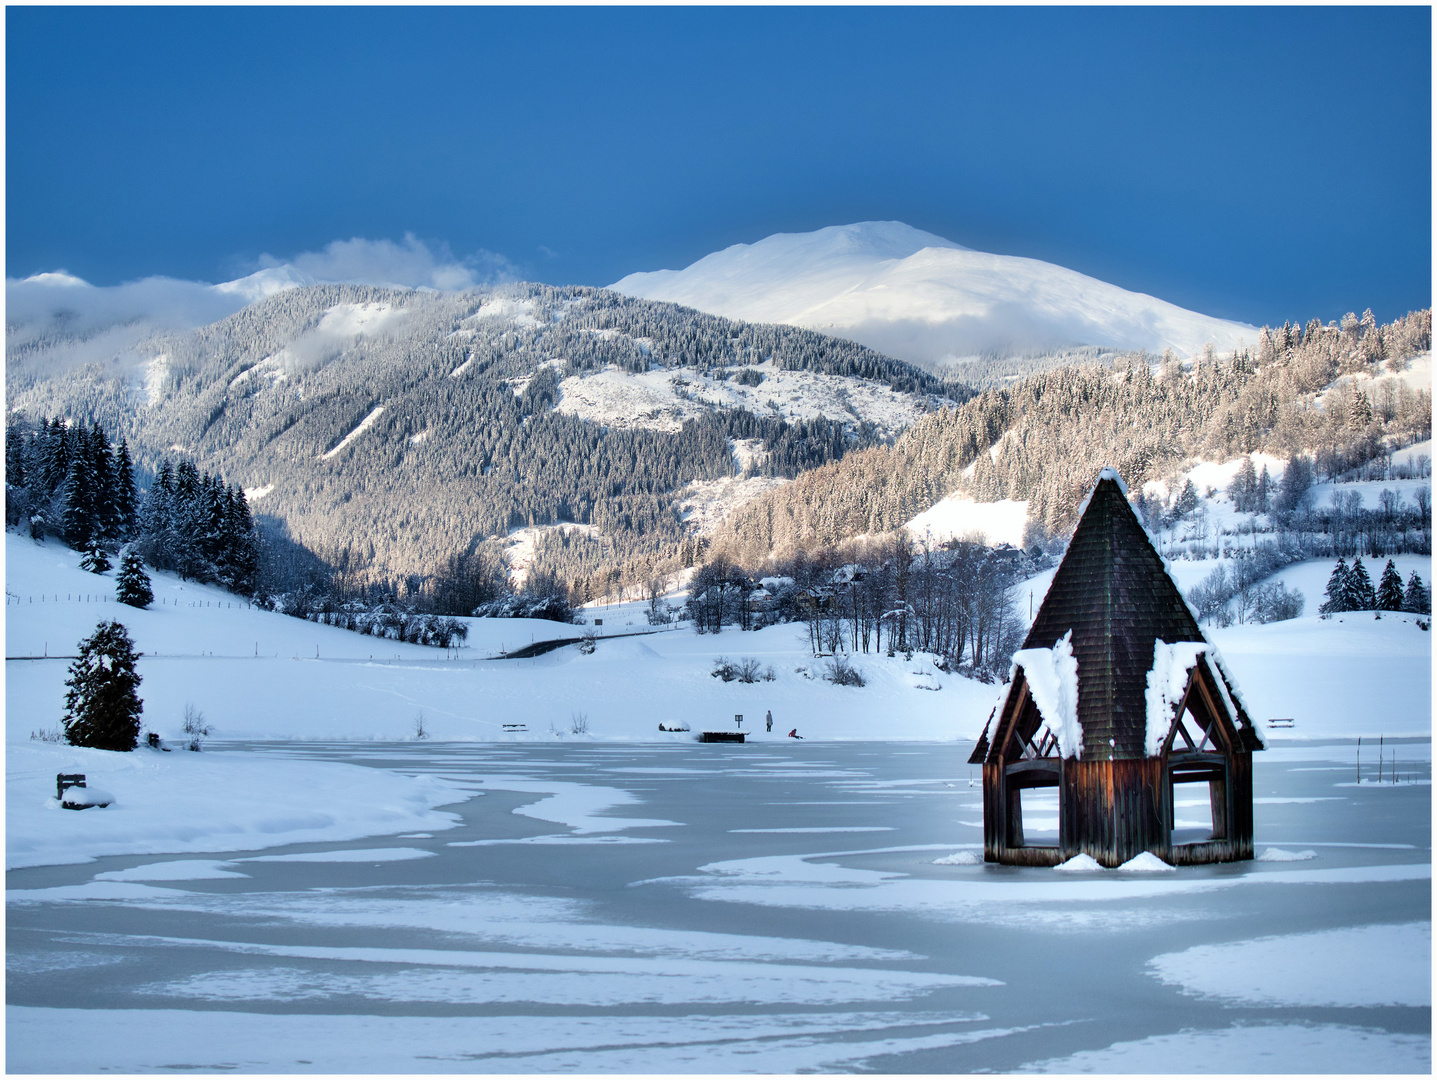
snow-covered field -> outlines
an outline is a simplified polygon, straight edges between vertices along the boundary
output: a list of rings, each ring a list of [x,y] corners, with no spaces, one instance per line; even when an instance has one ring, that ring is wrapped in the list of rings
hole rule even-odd
[[[1153,873],[1068,874],[981,865],[981,797],[966,759],[998,688],[940,673],[927,657],[858,656],[866,688],[827,684],[798,626],[700,636],[686,629],[648,635],[640,603],[591,610],[606,637],[590,657],[569,646],[530,661],[498,658],[532,641],[573,636],[577,628],[535,621],[472,620],[469,642],[457,652],[394,644],[247,608],[220,591],[155,574],[156,606],[143,612],[104,601],[114,581],[79,571],[75,552],[7,534],[7,1064],[10,1071],[478,1072],[1115,1071],[1430,1071],[1430,635],[1409,618],[1360,616],[1230,628],[1212,634],[1254,711],[1298,721],[1255,760],[1258,862]],[[141,651],[146,726],[177,747],[183,706],[193,703],[218,730],[209,750],[113,754],[30,740],[31,732],[59,726],[67,655],[102,617],[128,625]],[[117,801],[79,814],[58,808],[52,784],[56,772],[81,771]],[[757,657],[774,681],[725,684],[709,675],[715,657]],[[743,713],[746,745],[703,745],[657,725],[732,730]]]

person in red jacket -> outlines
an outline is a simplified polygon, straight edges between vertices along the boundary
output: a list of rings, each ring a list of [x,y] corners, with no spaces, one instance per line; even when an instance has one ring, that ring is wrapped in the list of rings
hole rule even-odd
[[[797,734],[796,728],[788,733],[788,737],[799,739],[803,738]]]

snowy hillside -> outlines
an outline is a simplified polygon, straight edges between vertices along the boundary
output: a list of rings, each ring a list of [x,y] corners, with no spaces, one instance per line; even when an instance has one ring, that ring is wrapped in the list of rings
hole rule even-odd
[[[758,382],[745,383],[729,378],[730,371],[708,372],[689,367],[663,368],[637,373],[613,367],[587,375],[566,377],[559,385],[561,397],[555,409],[607,426],[678,432],[687,420],[700,418],[715,409],[745,409],[757,415],[776,417],[788,422],[822,418],[844,424],[870,423],[882,437],[892,438],[916,421],[925,411],[923,400],[875,382],[811,371],[787,371],[770,362],[741,369]]]
[[[791,324],[848,338],[909,362],[934,363],[985,353],[1018,353],[1084,345],[1193,355],[1210,341],[1220,353],[1257,342],[1256,327],[1208,317],[1039,260],[978,252],[898,222],[866,222],[798,234],[779,233],[752,244],[740,244],[709,255],[684,269],[634,273],[613,284],[612,289],[634,296],[673,302],[732,318]]]

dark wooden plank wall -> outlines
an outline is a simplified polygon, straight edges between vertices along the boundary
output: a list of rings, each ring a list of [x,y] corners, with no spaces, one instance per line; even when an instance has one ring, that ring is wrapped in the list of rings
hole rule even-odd
[[[1174,846],[1171,842],[1173,795],[1170,769],[1165,758],[1087,762],[1065,758],[1061,764],[1059,791],[1059,847],[1014,847],[1009,841],[1017,811],[1018,783],[1010,783],[1002,765],[991,761],[983,765],[985,861],[1016,865],[1051,866],[1085,852],[1106,867],[1116,867],[1147,850],[1175,866],[1251,859],[1254,853],[1251,754],[1240,751],[1227,756],[1226,780],[1210,784],[1210,793],[1224,805],[1214,808],[1214,823],[1221,826],[1226,817],[1226,837],[1211,842]]]

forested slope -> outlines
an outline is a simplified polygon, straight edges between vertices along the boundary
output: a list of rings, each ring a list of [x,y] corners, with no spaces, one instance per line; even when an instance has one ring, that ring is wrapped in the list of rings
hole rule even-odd
[[[1078,505],[1102,467],[1115,465],[1131,485],[1160,477],[1190,457],[1207,456],[1220,460],[1259,449],[1284,458],[1300,452],[1314,457],[1319,473],[1332,476],[1404,443],[1431,436],[1431,394],[1399,379],[1411,356],[1431,349],[1431,312],[1424,309],[1384,326],[1350,315],[1340,326],[1317,323],[1264,330],[1256,351],[1220,359],[1209,353],[1186,367],[1171,358],[1155,366],[1143,359],[1115,365],[1060,368],[1031,377],[1010,388],[985,391],[957,408],[937,410],[910,428],[891,446],[874,447],[820,467],[736,511],[713,540],[713,551],[753,566],[771,554],[836,544],[851,536],[889,532],[953,491],[969,494],[976,500],[1029,499],[1031,520],[1053,535],[1070,530]]]

